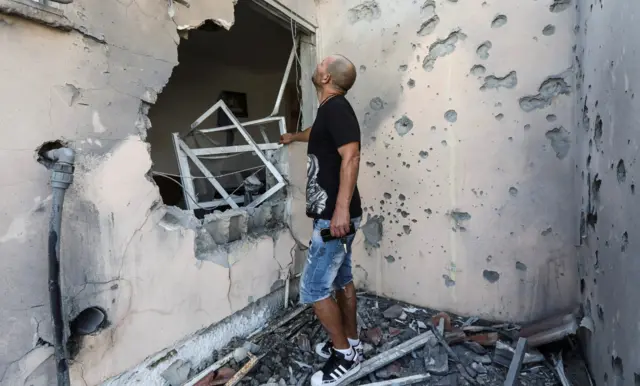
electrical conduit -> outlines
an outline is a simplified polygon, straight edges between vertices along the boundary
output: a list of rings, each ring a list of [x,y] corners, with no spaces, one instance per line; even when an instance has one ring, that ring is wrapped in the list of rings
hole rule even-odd
[[[52,207],[49,224],[48,241],[48,267],[49,275],[48,284],[55,341],[54,345],[57,379],[58,386],[70,386],[70,380],[64,338],[64,322],[62,298],[60,282],[60,241],[63,203],[66,191],[73,181],[75,154],[73,149],[64,147],[47,151],[40,155],[39,161],[52,171],[51,175],[52,197]]]

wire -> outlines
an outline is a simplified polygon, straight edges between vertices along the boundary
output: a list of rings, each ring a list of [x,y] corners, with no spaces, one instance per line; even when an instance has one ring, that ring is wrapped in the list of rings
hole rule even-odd
[[[301,47],[298,45],[297,32],[297,23],[290,17],[290,26],[292,37],[293,43],[296,48],[294,52],[294,57],[295,55],[297,65],[295,66],[296,76],[295,83],[296,87],[296,91],[298,102],[298,108],[299,108],[297,121],[296,122],[296,132],[300,131],[301,122],[302,118],[302,103],[301,96],[300,75],[298,70],[300,65],[302,68],[302,64],[298,54],[298,49]]]
[[[160,176],[170,180],[181,187],[184,194],[186,194],[192,201],[197,206],[201,209],[203,210],[207,210],[207,209],[199,205],[197,200],[195,197],[188,193],[183,184],[176,180],[172,178],[169,177],[172,175],[161,173],[157,173],[151,172],[151,174]]]

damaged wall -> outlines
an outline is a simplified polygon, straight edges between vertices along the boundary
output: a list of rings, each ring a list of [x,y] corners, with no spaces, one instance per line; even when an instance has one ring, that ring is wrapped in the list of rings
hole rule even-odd
[[[572,117],[572,50],[575,12],[567,1],[514,2],[510,1],[460,2],[449,0],[392,1],[326,0],[318,2],[320,57],[340,52],[355,62],[359,78],[349,95],[362,126],[363,148],[359,185],[369,217],[365,230],[371,242],[379,244],[379,248],[366,248],[363,235],[358,236],[355,274],[368,289],[412,303],[488,318],[524,320],[536,319],[576,305],[578,292],[574,243],[578,225],[574,211]],[[373,227],[382,220],[384,232],[381,238]]]
[[[185,8],[175,3],[175,22],[169,18],[167,1],[131,0],[108,2],[75,1],[62,7],[65,16],[48,23],[69,26],[67,32],[17,17],[0,14],[0,49],[9,60],[0,61],[0,72],[5,73],[0,101],[4,161],[0,229],[0,250],[2,269],[0,312],[0,385],[45,384],[52,373],[48,342],[52,342],[47,286],[46,239],[50,200],[49,173],[35,162],[34,150],[44,142],[64,138],[78,153],[74,182],[67,196],[63,216],[62,249],[66,311],[71,318],[88,306],[98,306],[107,310],[108,327],[96,335],[85,338],[72,366],[72,383],[94,385],[139,363],[144,358],[221,319],[271,291],[291,260],[293,241],[286,230],[256,239],[248,239],[221,253],[226,261],[238,261],[230,269],[195,257],[195,232],[187,226],[192,219],[167,216],[156,188],[146,176],[151,166],[149,147],[144,140],[151,125],[146,115],[177,64],[178,25],[200,24],[206,17],[228,28],[233,24],[233,0],[211,2],[192,0],[192,11],[207,5],[196,17],[183,14]],[[6,11],[7,0],[1,0],[0,9]]]
[[[640,262],[638,258],[640,233],[637,223],[640,213],[637,204],[636,185],[640,178],[636,164],[640,136],[637,126],[640,119],[640,104],[635,94],[640,88],[640,73],[638,69],[640,45],[635,38],[640,30],[634,16],[640,12],[640,4],[632,1],[605,2],[580,0],[578,4],[580,17],[576,27],[578,43],[575,57],[579,92],[576,102],[576,129],[580,154],[576,159],[576,183],[582,198],[576,202],[582,215],[579,260],[580,287],[584,312],[593,322],[593,333],[585,332],[584,338],[591,371],[598,385],[640,385],[640,348],[637,343],[640,315],[637,279],[640,275]]]

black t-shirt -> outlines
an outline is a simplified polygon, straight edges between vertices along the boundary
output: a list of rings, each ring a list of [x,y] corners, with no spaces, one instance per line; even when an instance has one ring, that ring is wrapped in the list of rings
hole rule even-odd
[[[340,177],[340,170],[342,158],[338,152],[338,148],[348,143],[357,142],[360,146],[360,127],[353,108],[344,96],[336,96],[329,99],[319,107],[316,118],[311,130],[308,147],[307,171],[306,208],[307,215],[313,218],[330,220],[333,214],[339,189]],[[356,185],[350,204],[350,214],[351,218],[362,216],[361,199]]]

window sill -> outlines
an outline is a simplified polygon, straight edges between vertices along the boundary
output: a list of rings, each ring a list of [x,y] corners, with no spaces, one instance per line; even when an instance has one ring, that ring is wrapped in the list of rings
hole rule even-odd
[[[73,29],[73,23],[65,17],[63,12],[59,9],[41,4],[30,0],[0,0],[0,14],[14,15],[43,24],[48,26],[66,31]]]

